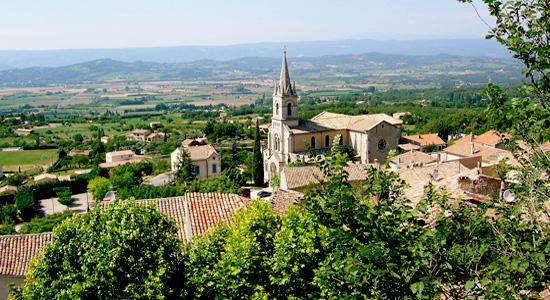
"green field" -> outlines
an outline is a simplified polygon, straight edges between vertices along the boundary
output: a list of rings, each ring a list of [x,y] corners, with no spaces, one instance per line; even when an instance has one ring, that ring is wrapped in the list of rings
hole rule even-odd
[[[12,151],[0,152],[0,163],[5,171],[13,171],[17,170],[20,165],[22,170],[37,166],[50,165],[57,159],[57,149],[48,149],[46,150],[28,150]]]

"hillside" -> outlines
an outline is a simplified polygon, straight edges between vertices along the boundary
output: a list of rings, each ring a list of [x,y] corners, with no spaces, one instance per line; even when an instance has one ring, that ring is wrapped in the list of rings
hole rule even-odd
[[[329,55],[342,55],[375,52],[404,55],[423,55],[428,56],[442,54],[461,56],[481,56],[497,58],[511,58],[511,54],[494,40],[477,39],[444,39],[422,40],[378,40],[366,39],[275,43],[273,42],[231,45],[225,46],[197,46],[107,49],[42,50],[0,50],[0,70],[34,67],[57,67],[81,63],[94,60],[107,58],[126,62],[145,61],[161,63],[186,63],[204,59],[221,61],[232,60],[247,57],[260,57],[279,58],[285,45],[289,51],[289,58],[304,57],[313,57]]]
[[[467,82],[471,85],[484,84],[491,82],[507,84],[516,82],[521,75],[521,65],[514,60],[482,57],[462,57],[446,55],[421,56],[396,55],[377,53],[366,53],[358,55],[337,55],[313,57],[290,58],[294,78],[299,81],[313,80],[316,78],[329,81],[339,79],[348,84],[357,84],[380,81],[407,82],[420,85],[435,85],[452,86]],[[201,60],[188,63],[123,62],[110,59],[102,59],[60,67],[38,67],[0,71],[0,86],[44,86],[52,84],[76,84],[87,83],[156,81],[173,80],[179,81],[192,80],[251,80],[276,78],[280,66],[280,58],[250,57],[227,61]]]

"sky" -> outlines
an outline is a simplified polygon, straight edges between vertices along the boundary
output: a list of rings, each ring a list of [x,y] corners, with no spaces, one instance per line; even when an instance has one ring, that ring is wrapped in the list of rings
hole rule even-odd
[[[460,3],[456,0],[284,0],[97,0],[1,0],[0,5],[0,50],[33,50],[148,47],[199,45],[229,45],[246,43],[333,40],[355,38],[398,39],[416,36],[420,38],[437,37],[484,37],[489,28],[479,19],[472,5]],[[481,1],[473,0],[483,18],[490,23],[491,18]]]

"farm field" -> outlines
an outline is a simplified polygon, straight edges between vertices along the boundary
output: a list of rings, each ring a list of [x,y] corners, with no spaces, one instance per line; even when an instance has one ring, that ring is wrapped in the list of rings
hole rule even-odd
[[[31,150],[9,151],[4,152],[0,151],[0,164],[3,168],[4,172],[11,172],[18,171],[20,166],[21,171],[32,169],[41,166],[50,166],[57,158],[58,149],[47,149],[45,150]]]

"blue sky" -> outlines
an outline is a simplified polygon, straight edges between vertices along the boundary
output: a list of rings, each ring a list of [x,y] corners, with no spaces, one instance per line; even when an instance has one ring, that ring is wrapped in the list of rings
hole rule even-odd
[[[256,0],[92,0],[4,0],[0,5],[0,50],[12,50],[110,48],[203,45],[227,45],[244,43],[328,40],[376,36],[389,39],[399,36],[474,36],[483,37],[488,29],[478,17],[471,5],[459,3],[455,0],[342,0],[338,1],[318,0],[282,0],[278,1]],[[473,1],[485,20],[491,21],[486,9],[479,0]]]

